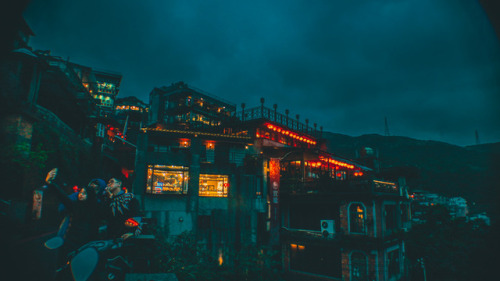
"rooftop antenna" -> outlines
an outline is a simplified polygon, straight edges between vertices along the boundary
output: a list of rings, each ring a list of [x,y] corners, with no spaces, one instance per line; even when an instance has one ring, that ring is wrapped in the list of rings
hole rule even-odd
[[[385,123],[385,136],[390,136],[389,128],[388,124],[387,117],[384,117]]]
[[[477,128],[475,131],[475,135],[476,145],[479,145],[480,143],[479,136]]]

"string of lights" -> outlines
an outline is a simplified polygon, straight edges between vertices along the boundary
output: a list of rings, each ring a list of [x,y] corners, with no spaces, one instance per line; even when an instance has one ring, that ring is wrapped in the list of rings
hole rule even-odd
[[[144,132],[152,131],[154,132],[175,133],[184,134],[188,134],[196,136],[199,135],[216,137],[220,137],[238,139],[247,140],[251,140],[251,138],[247,136],[242,136],[226,134],[222,134],[203,132],[194,131],[176,130],[165,129],[155,128],[142,128],[141,130]]]

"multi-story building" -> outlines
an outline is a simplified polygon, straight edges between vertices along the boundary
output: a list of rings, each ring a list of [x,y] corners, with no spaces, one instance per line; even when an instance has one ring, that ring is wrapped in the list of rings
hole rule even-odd
[[[100,106],[102,114],[106,115],[114,113],[115,103],[115,99],[119,92],[119,87],[121,82],[122,76],[120,73],[113,73],[115,72],[97,70],[93,69],[93,75],[95,78],[95,84],[90,84],[89,86],[94,94],[94,99],[98,101],[98,105]]]
[[[188,86],[184,82],[179,82],[167,87],[155,88],[150,95],[151,108],[150,113],[150,121],[167,125],[169,128],[190,129],[195,129],[202,128],[204,130],[220,128],[221,122],[234,114],[236,107],[230,103],[200,90]]]
[[[282,237],[285,270],[293,276],[301,276],[309,280],[346,280],[401,280],[406,273],[404,260],[405,250],[402,235],[410,226],[409,206],[404,185],[377,179],[370,169],[330,156],[318,154],[316,158],[309,156],[310,165],[305,161],[304,170],[309,166],[314,171],[327,170],[326,176],[315,178],[305,176],[299,180],[282,177],[280,207],[282,211],[284,231]],[[347,163],[347,169],[341,170],[347,176],[341,176],[338,171],[329,172],[328,163],[332,162]]]
[[[147,116],[149,108],[144,102],[133,96],[128,97],[116,99],[115,104],[115,118],[119,122],[121,129],[122,127],[123,138],[133,143],[136,143],[138,134],[143,125],[145,125],[147,121]]]
[[[409,224],[409,204],[404,181],[397,183],[377,178],[373,169],[327,152],[321,140],[321,131],[300,122],[298,116],[293,118],[277,112],[277,106],[266,108],[261,98],[261,106],[236,112],[236,106],[180,82],[167,87],[157,88],[150,93],[150,121],[139,136],[134,185],[134,193],[140,197],[147,216],[154,217],[165,230],[168,236],[174,237],[185,231],[193,231],[200,242],[204,243],[213,253],[221,256],[244,245],[269,244],[281,250],[283,270],[292,278],[308,280],[399,280],[405,276],[404,255],[405,250],[401,234]]]

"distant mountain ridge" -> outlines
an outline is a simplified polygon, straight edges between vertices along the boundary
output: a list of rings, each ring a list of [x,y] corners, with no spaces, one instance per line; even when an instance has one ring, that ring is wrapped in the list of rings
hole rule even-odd
[[[466,198],[470,203],[476,202],[480,209],[492,210],[497,203],[500,178],[500,143],[483,144],[463,147],[437,141],[419,140],[406,137],[392,136],[384,136],[376,134],[369,134],[355,137],[334,133],[324,132],[323,136],[329,151],[341,156],[356,160],[356,151],[363,147],[369,147],[378,151],[380,166],[382,170],[403,167],[417,172],[407,174],[407,182],[411,190],[426,190],[449,196],[460,196]]]

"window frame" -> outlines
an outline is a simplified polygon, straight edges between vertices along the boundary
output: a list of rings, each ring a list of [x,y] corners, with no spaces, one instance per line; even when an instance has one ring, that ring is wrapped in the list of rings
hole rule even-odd
[[[158,164],[147,164],[146,183],[146,189],[145,193],[151,195],[187,195],[189,187],[189,167],[183,166],[164,165]],[[153,180],[155,171],[160,171],[173,172],[177,174],[182,172],[182,178],[183,176],[181,191],[177,192],[173,191],[162,191],[157,193],[153,191],[157,188],[153,186],[154,181]]]
[[[365,252],[359,251],[352,251],[349,255],[349,268],[350,280],[354,281],[363,280],[368,280],[369,272],[369,262],[368,257]],[[364,262],[365,274],[364,279],[362,275],[361,277],[357,279],[354,279],[353,269],[354,269],[353,265],[354,265],[352,257],[358,254],[364,258]],[[361,265],[361,262],[358,264]]]
[[[229,185],[230,180],[229,175],[217,174],[201,174],[200,172],[199,179],[199,188],[198,195],[199,197],[214,198],[227,198],[229,194],[230,183]],[[222,178],[224,179],[223,183],[223,187],[222,196],[207,195],[209,194],[207,193],[211,191],[207,191],[206,190],[207,194],[202,195],[202,180],[207,180],[202,178],[204,177],[206,178],[215,177],[217,177],[216,181]],[[214,181],[214,179],[213,178],[210,180]]]
[[[350,202],[347,209],[348,217],[348,232],[351,234],[361,234],[366,235],[367,233],[367,222],[366,224],[367,209],[365,205],[361,202]],[[353,221],[353,213],[351,213],[351,208],[355,206],[360,206],[363,210],[363,216],[362,220],[363,223],[362,228],[362,232],[353,231],[352,225],[356,222]],[[359,212],[355,212],[357,217]]]

